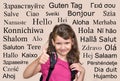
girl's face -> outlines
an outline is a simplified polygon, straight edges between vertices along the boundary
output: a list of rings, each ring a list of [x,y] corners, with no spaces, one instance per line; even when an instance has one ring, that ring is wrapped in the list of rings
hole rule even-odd
[[[64,58],[66,58],[67,53],[68,54],[72,47],[73,43],[71,38],[66,40],[61,37],[57,35],[54,42],[52,39],[52,42],[55,47],[57,53],[59,57]]]

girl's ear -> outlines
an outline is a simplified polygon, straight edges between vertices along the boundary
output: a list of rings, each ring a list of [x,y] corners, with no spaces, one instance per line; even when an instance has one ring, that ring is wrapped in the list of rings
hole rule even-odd
[[[52,38],[52,43],[54,47],[55,45],[55,43],[53,39]]]

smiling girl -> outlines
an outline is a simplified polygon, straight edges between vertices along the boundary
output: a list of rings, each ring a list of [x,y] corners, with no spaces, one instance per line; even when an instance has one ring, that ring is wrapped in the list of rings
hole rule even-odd
[[[34,61],[26,68],[23,74],[24,79],[25,78],[27,78],[31,77],[37,73],[41,72],[43,76],[43,80],[41,81],[46,81],[46,80],[48,73],[50,65],[50,61],[49,57],[51,53],[51,52],[55,52],[57,55],[58,56],[57,61],[51,75],[49,79],[49,81],[71,81],[72,76],[71,75],[71,71],[76,71],[78,72],[74,75],[76,76],[74,80],[75,81],[83,81],[85,72],[85,70],[81,65],[79,61],[79,53],[77,41],[75,33],[71,27],[72,26],[70,26],[66,24],[59,24],[61,25],[56,25],[53,30],[50,34],[49,39],[48,48],[43,50],[43,53]]]

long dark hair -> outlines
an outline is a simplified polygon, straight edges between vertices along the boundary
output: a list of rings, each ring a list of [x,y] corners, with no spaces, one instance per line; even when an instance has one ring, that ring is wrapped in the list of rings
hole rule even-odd
[[[70,51],[67,55],[67,60],[69,64],[76,63],[80,62],[79,61],[79,52],[77,40],[75,33],[71,27],[70,25],[64,24],[59,24],[61,25],[56,25],[53,29],[53,30],[50,34],[49,39],[47,52],[50,54],[50,52],[54,52],[53,51],[55,52],[56,51],[55,48],[52,43],[52,38],[55,42],[55,38],[57,35],[61,37],[66,40],[67,39],[71,38],[73,41],[72,49]]]

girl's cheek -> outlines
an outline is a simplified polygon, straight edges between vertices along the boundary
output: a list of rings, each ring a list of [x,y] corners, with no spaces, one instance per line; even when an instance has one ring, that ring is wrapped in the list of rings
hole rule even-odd
[[[65,46],[68,48],[72,48],[72,47],[71,43],[70,45]]]
[[[57,46],[54,48],[59,49],[60,49],[60,46]]]

